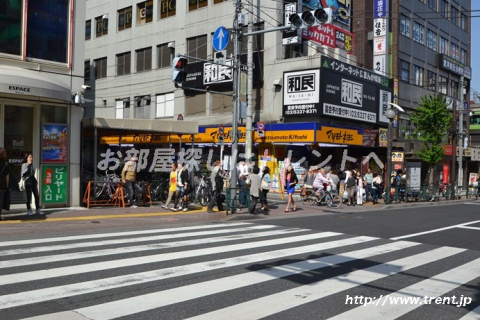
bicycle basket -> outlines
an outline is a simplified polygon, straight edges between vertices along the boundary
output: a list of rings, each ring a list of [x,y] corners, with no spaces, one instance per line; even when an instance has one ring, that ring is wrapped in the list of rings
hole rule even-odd
[[[329,184],[326,189],[328,191],[326,192],[331,192],[331,187]]]

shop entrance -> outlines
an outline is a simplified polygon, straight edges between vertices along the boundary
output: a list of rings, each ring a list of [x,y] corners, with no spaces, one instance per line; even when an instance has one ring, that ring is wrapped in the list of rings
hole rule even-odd
[[[26,200],[25,192],[19,192],[18,185],[21,173],[21,168],[23,161],[25,152],[29,152],[33,151],[33,143],[34,111],[33,107],[9,105],[5,105],[4,138],[4,147],[8,154],[10,169],[10,179],[9,186],[12,191],[12,203],[24,203]],[[34,158],[39,156],[34,154]]]

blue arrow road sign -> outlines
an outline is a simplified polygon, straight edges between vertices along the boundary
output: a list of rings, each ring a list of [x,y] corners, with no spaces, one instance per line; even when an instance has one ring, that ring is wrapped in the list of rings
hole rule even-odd
[[[229,39],[229,30],[222,26],[218,28],[217,28],[214,34],[212,42],[213,42],[213,46],[216,51],[221,51],[225,49],[228,43]]]

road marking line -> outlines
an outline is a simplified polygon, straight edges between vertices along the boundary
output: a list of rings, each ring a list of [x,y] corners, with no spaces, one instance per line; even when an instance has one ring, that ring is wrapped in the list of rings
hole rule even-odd
[[[237,244],[215,247],[183,251],[167,253],[163,253],[145,256],[120,259],[76,265],[71,266],[45,269],[5,275],[0,275],[0,285],[4,285],[44,279],[48,279],[78,274],[88,273],[94,271],[106,270],[155,263],[165,261],[195,257],[212,254],[218,254],[224,252],[236,251],[277,245],[318,239],[340,235],[340,233],[328,232],[310,234],[284,238]]]
[[[433,250],[371,267],[358,271],[354,271],[335,277],[315,282],[245,302],[197,316],[189,319],[222,320],[259,319],[268,317],[293,308],[313,302],[322,298],[366,284],[417,267],[466,251],[466,249],[453,248],[449,247],[442,247]]]
[[[307,260],[251,272],[236,275],[190,285],[133,297],[74,310],[90,319],[111,319],[142,312],[190,300],[258,284],[279,279],[293,275],[328,267],[356,260],[363,259],[404,249],[419,245],[420,243],[401,241],[377,246],[320,258]]]
[[[471,224],[479,223],[480,221],[480,220],[476,220],[478,221],[474,221],[456,225],[451,226],[437,229],[432,230],[428,231],[411,234],[397,237],[389,238],[392,240],[398,240],[413,237],[426,234],[438,232],[460,227],[461,226],[465,226]]]
[[[36,239],[5,241],[0,242],[0,247],[23,245],[36,245],[41,243],[58,242],[62,242],[92,239],[127,236],[132,236],[148,234],[161,233],[185,231],[195,230],[210,229],[238,226],[245,226],[252,225],[251,223],[241,222],[236,223],[228,223],[212,224],[196,226],[192,226],[169,228],[155,229],[120,232],[105,233],[75,236],[56,237]]]
[[[480,306],[479,306],[461,318],[459,319],[462,320],[476,320],[480,319]]]
[[[474,227],[464,226],[460,226],[457,228],[468,229],[475,230],[479,230],[480,232],[480,227]]]
[[[246,239],[272,236],[276,236],[295,233],[305,231],[310,231],[307,229],[284,229],[286,230],[281,230],[243,234],[232,234],[226,236],[196,239],[172,242],[168,242],[159,244],[154,244],[135,246],[98,250],[91,250],[83,252],[70,253],[36,257],[32,257],[14,260],[0,261],[0,268],[6,268],[39,264],[71,260],[83,259],[95,257],[129,253],[170,248],[175,248],[203,244],[209,244]],[[236,231],[234,232],[247,231],[243,229],[234,229]],[[233,228],[227,231],[233,233]]]
[[[209,271],[232,267],[291,256],[357,244],[375,240],[379,238],[362,236],[357,237],[327,242],[313,244],[306,246],[289,248],[273,251],[268,251],[259,253],[203,262],[144,272],[89,281],[81,283],[75,283],[53,287],[15,293],[2,296],[0,300],[0,309],[5,309],[13,307],[41,302],[84,294],[151,282]],[[184,257],[189,254],[194,254],[201,250],[178,252],[178,256]],[[209,253],[202,253],[207,254],[222,252],[224,247],[217,247],[211,249]],[[252,244],[251,248],[259,248],[263,242],[256,242]],[[284,238],[281,244],[288,243],[293,238]],[[325,233],[317,234],[318,238],[330,236]],[[226,250],[227,253],[232,250]],[[172,256],[171,259],[177,259]]]

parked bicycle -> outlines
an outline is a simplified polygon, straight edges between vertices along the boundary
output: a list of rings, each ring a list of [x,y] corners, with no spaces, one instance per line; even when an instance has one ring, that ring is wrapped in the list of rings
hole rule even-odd
[[[476,185],[469,185],[466,194],[466,198],[468,199],[475,198],[475,200],[479,200],[478,199],[480,195],[480,191]]]
[[[306,188],[302,194],[302,202],[306,205],[320,204],[325,203],[328,207],[335,208],[339,208],[343,202],[341,196],[331,191],[331,186],[327,184],[324,184],[324,189],[321,191],[316,191],[312,188]]]
[[[155,180],[150,183],[150,189],[151,199],[154,201],[159,201],[166,202],[167,198],[168,198],[169,184],[169,180],[167,179],[163,179],[161,180]]]
[[[207,206],[211,198],[212,194],[212,188],[211,183],[209,178],[201,175],[198,176],[198,185],[193,195],[192,201],[195,205],[199,203],[203,206]]]
[[[102,182],[95,181],[94,192],[96,199],[113,200],[118,185],[121,181],[121,177],[113,172],[109,173],[106,169],[105,174],[102,178]],[[126,188],[122,185],[124,197],[126,197],[127,193]]]

